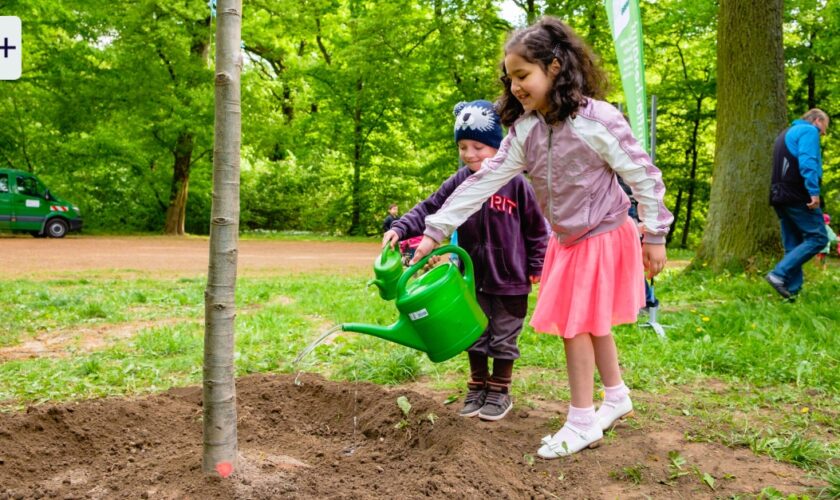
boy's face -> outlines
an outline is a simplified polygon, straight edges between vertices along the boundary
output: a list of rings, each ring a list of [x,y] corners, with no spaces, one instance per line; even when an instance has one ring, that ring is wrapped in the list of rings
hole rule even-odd
[[[479,170],[482,161],[487,158],[491,158],[496,154],[497,149],[477,141],[468,139],[463,139],[458,142],[459,154],[460,158],[471,171],[475,172]]]

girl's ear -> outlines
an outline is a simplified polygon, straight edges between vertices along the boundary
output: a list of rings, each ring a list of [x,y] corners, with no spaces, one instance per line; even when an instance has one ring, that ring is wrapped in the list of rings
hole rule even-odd
[[[561,66],[558,60],[559,59],[554,58],[548,68],[548,72],[550,76],[555,77],[559,74],[561,70]]]

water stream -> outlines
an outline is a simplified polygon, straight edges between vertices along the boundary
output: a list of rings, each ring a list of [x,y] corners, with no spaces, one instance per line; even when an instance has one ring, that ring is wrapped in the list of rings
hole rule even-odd
[[[339,324],[329,329],[303,349],[293,361],[293,365],[297,366],[300,361],[328,337],[342,330],[342,325]],[[352,444],[340,452],[345,456],[353,455],[356,450],[357,413],[358,389],[354,387],[353,402],[353,425]],[[298,371],[294,381],[295,386],[301,386],[302,382],[298,381],[303,371]],[[354,381],[358,381],[354,369],[353,376]]]
[[[328,337],[342,330],[342,325],[339,324],[334,326],[326,331],[322,335],[306,346],[306,348],[300,352],[292,362],[293,366],[297,366],[300,361]],[[299,380],[302,371],[298,371],[297,375],[293,383],[298,386],[302,384]]]

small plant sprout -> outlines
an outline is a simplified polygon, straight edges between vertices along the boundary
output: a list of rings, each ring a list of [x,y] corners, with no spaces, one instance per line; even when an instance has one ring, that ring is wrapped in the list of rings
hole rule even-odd
[[[429,413],[428,413],[426,418],[430,421],[433,426],[438,418],[438,417],[435,413],[431,412]]]
[[[397,404],[403,414],[404,418],[399,421],[395,426],[396,429],[400,429],[407,428],[409,425],[408,416],[412,406],[408,400],[405,396],[399,396],[396,401]]]
[[[682,469],[682,467],[686,464],[686,460],[677,450],[673,450],[668,453],[668,455],[670,462],[669,467],[670,473],[668,479],[670,480],[674,480],[680,477],[688,474],[689,472]]]
[[[448,397],[446,399],[443,403],[445,405],[449,405],[457,401],[458,401],[459,397],[456,393],[455,395],[451,395]]]
[[[702,477],[702,479],[703,483],[707,485],[710,489],[715,490],[715,479],[710,474],[706,473],[704,473]]]
[[[535,463],[535,459],[533,455],[526,453],[523,456],[523,458],[524,462],[529,466],[533,467]]]
[[[407,418],[412,406],[411,404],[405,396],[399,396],[396,401],[397,404],[403,413],[403,414]]]

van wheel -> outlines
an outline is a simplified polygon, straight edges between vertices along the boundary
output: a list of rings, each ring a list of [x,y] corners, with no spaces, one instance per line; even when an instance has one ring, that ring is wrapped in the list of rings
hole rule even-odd
[[[62,238],[66,235],[68,228],[67,223],[61,219],[55,218],[50,220],[47,224],[45,228],[45,233],[49,235],[52,238]]]

